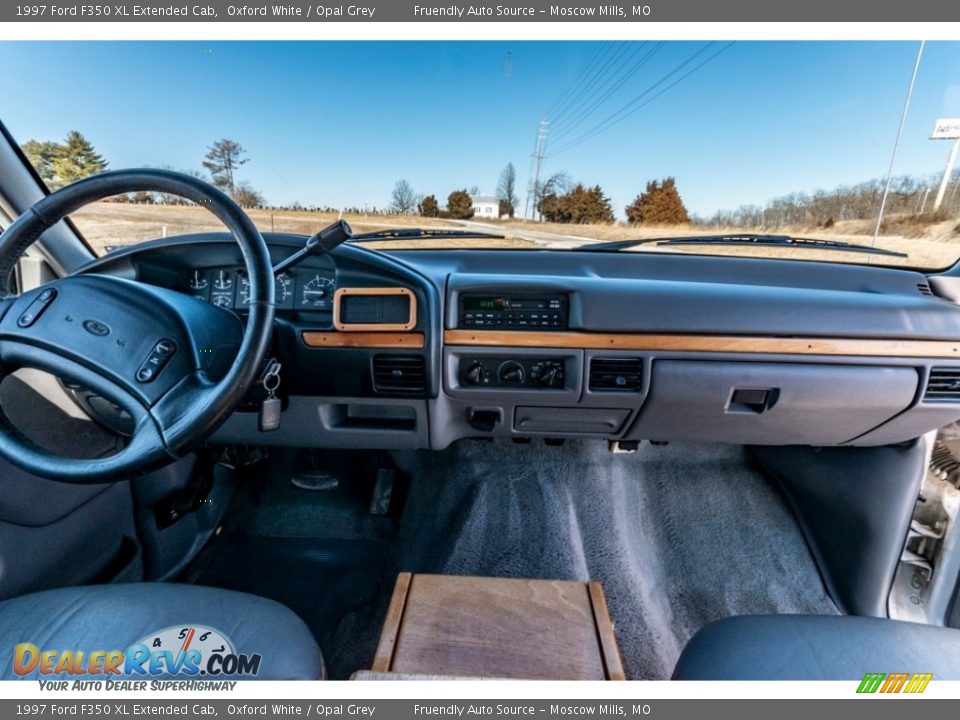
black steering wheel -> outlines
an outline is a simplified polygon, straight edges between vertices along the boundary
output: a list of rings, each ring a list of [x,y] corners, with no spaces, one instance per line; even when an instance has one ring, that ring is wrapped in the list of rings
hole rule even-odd
[[[119,277],[91,274],[71,275],[20,295],[0,300],[0,378],[21,366],[39,369],[78,384],[118,405],[132,417],[134,429],[127,447],[112,456],[87,461],[56,456],[33,444],[12,425],[0,406],[0,456],[30,473],[64,482],[93,483],[123,478],[159,467],[193,448],[227,418],[255,379],[270,340],[274,313],[274,282],[269,252],[256,226],[230,197],[199,179],[170,171],[146,169],[113,171],[84,179],[41,199],[0,235],[0,287],[9,288],[9,278],[20,257],[47,229],[86,204],[122,193],[148,191],[167,193],[193,201],[210,210],[229,229],[240,248],[250,285],[251,300],[245,327],[233,313],[183,294]]]

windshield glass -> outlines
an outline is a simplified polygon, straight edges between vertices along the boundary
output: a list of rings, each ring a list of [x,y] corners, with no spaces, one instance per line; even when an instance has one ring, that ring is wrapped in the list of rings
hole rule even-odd
[[[197,175],[223,188],[247,209],[261,230],[308,234],[341,217],[359,233],[403,227],[467,229],[500,237],[400,238],[367,244],[387,248],[499,248],[571,251],[604,242],[604,251],[727,254],[939,268],[960,258],[960,172],[953,161],[960,141],[960,42],[874,42],[375,42],[101,42],[0,44],[0,67],[24,71],[6,73],[2,119],[51,189],[108,168],[165,167]],[[147,239],[222,228],[204,209],[155,194],[137,193],[94,204],[71,218],[98,254]],[[730,242],[728,237],[745,233],[836,241],[832,243]],[[711,236],[699,243],[651,242],[610,247],[613,240]],[[859,252],[864,246],[892,251],[883,254]]]

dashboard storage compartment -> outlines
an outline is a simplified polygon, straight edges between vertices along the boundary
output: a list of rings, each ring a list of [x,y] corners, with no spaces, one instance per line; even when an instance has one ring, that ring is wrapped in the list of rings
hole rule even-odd
[[[659,360],[654,362],[649,394],[638,418],[624,439],[709,441],[749,444],[784,444],[833,445],[846,442],[874,429],[910,406],[917,392],[919,376],[914,368],[855,365]]]
[[[514,428],[517,433],[572,435],[570,434],[615,435],[620,431],[630,412],[626,409],[606,408],[568,408],[519,406],[515,409]]]

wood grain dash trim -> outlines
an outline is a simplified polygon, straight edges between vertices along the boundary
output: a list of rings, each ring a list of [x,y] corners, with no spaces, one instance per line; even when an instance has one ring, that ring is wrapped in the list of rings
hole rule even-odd
[[[572,331],[552,332],[457,330],[446,330],[444,334],[445,345],[627,350],[720,352],[737,353],[819,355],[922,358],[960,358],[960,341],[839,338],[797,338],[758,336],[724,336],[681,334],[599,333]]]
[[[588,590],[604,664],[607,680],[626,680],[613,625],[610,619],[604,592],[600,583],[591,580],[588,584]]]
[[[422,349],[425,344],[424,333],[349,333],[318,331],[303,331],[302,336],[303,343],[311,348],[329,347],[334,348],[370,348],[393,349]]]
[[[372,665],[372,672],[389,672],[391,668],[397,640],[405,608],[412,576],[411,572],[401,572],[398,576],[383,627]]]
[[[416,327],[417,313],[417,297],[410,289],[402,287],[358,288],[345,287],[335,290],[333,301],[333,321],[335,329],[342,332],[356,332],[411,331]],[[349,296],[392,296],[399,295],[407,297],[409,312],[407,321],[403,323],[344,323],[341,319],[341,313],[343,298]]]

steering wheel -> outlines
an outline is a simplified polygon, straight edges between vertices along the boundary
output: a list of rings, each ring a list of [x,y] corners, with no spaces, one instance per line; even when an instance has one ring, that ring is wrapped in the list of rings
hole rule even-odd
[[[0,235],[0,287],[8,288],[10,275],[23,253],[49,228],[86,204],[122,193],[142,191],[162,192],[185,198],[207,208],[226,225],[240,247],[250,286],[251,300],[245,327],[233,313],[192,297],[124,278],[93,274],[72,275],[0,302],[0,379],[19,367],[32,367],[76,383],[116,404],[131,416],[134,429],[126,447],[110,457],[81,460],[54,455],[32,443],[16,429],[0,407],[0,456],[34,475],[71,483],[94,483],[129,477],[166,464],[196,446],[230,415],[256,377],[270,340],[274,313],[274,284],[270,256],[261,234],[240,207],[224,193],[191,176],[164,170],[117,170],[83,179],[40,200]]]

